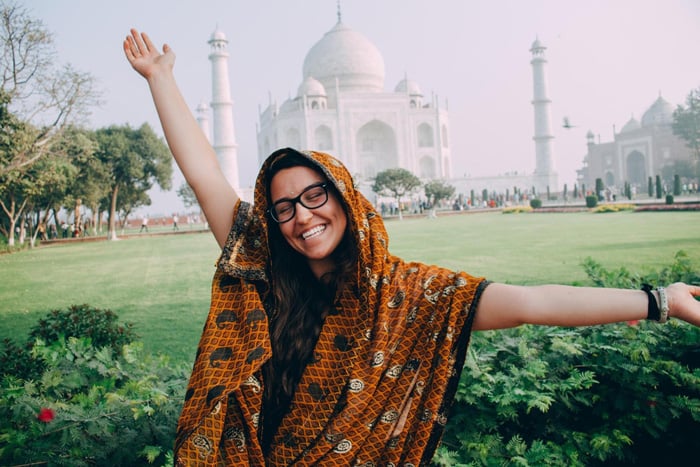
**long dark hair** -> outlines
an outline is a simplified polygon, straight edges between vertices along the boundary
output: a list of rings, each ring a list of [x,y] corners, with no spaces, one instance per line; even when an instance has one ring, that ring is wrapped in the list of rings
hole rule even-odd
[[[333,306],[336,292],[342,289],[352,275],[358,257],[354,240],[350,232],[350,218],[344,237],[332,255],[336,268],[319,279],[314,276],[305,257],[290,247],[282,235],[278,224],[268,217],[268,239],[270,255],[271,300],[267,302],[273,358],[263,366],[264,387],[263,438],[263,449],[267,449],[277,427],[288,407],[306,365],[312,361],[314,348],[326,316]],[[299,166],[311,168],[326,178],[318,166],[297,151],[288,149],[272,163],[265,175],[268,205],[271,205],[270,183],[274,175],[283,169]],[[329,183],[329,191],[339,199],[347,214],[345,203],[333,185]]]

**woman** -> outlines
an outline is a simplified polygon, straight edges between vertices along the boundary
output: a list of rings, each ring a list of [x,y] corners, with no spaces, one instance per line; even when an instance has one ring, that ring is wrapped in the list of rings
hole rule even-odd
[[[132,30],[123,45],[129,63],[147,80],[171,151],[202,206],[222,253],[213,282],[211,310],[203,332],[178,429],[175,451],[177,465],[427,465],[438,443],[457,384],[472,330],[508,328],[525,323],[566,326],[581,326],[649,318],[665,321],[667,315],[700,325],[700,288],[680,283],[650,291],[572,287],[555,285],[527,287],[490,283],[482,278],[418,263],[407,263],[391,255],[383,222],[369,202],[353,186],[351,175],[339,161],[327,154],[284,149],[274,152],[263,165],[256,182],[254,204],[243,203],[225,180],[212,149],[181,96],[173,77],[174,54],[166,44],[160,54],[146,35]]]

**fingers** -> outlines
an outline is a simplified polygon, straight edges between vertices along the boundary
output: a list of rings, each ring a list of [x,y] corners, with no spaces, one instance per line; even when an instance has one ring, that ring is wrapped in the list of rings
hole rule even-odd
[[[695,297],[700,297],[700,286],[690,285],[688,285],[690,293]]]
[[[156,51],[156,48],[149,37],[144,31],[140,36],[145,47],[144,51],[147,52]]]
[[[125,51],[128,43],[130,52],[133,57],[150,54],[155,48],[151,40],[145,32],[140,33],[133,27],[130,31],[130,35],[127,36],[125,42]]]
[[[126,56],[129,61],[129,62],[133,62],[135,60],[135,56],[133,52],[134,45],[132,40],[130,36],[127,36],[123,43],[123,48]]]

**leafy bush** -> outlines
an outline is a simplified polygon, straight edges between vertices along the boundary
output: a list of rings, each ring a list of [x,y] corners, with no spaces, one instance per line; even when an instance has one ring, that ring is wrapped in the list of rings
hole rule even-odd
[[[45,366],[43,360],[32,358],[31,351],[35,340],[39,339],[49,345],[62,339],[73,337],[84,337],[90,339],[93,346],[97,348],[108,347],[115,356],[121,352],[121,347],[134,341],[136,337],[132,323],[118,324],[116,314],[110,310],[97,309],[85,304],[71,306],[66,310],[52,310],[34,326],[30,330],[30,338],[23,347],[8,339],[3,340],[0,350],[0,376],[10,375],[23,379],[36,379],[43,373]]]
[[[0,421],[0,465],[137,466],[156,462],[172,464],[168,451],[173,445],[174,433],[189,370],[183,366],[171,367],[167,358],[144,354],[141,343],[134,343],[135,335],[132,324],[119,325],[114,312],[80,305],[64,310],[53,310],[30,330],[31,339],[23,346],[6,339],[0,352]]]
[[[86,304],[70,306],[67,310],[53,310],[44,318],[39,320],[30,332],[30,339],[41,339],[48,343],[56,342],[59,338],[84,337],[91,339],[94,346],[98,348],[108,347],[116,353],[120,351],[122,346],[133,342],[137,337],[133,329],[133,323],[128,323],[121,325],[117,323],[117,315],[111,310],[93,308]]]
[[[39,377],[44,371],[44,366],[42,362],[33,358],[31,354],[31,345],[19,345],[10,339],[4,339],[0,348],[0,377],[7,375],[11,375],[23,379],[34,379]]]
[[[594,195],[589,195],[585,197],[586,206],[589,208],[593,208],[597,205],[598,201],[598,196]]]
[[[672,319],[666,326],[645,321],[579,328],[528,326],[494,332],[475,333],[442,444],[433,460],[434,465],[535,466],[631,465],[641,462],[645,465],[664,465],[679,464],[694,455],[700,422],[700,329]],[[697,282],[700,278],[683,252],[678,252],[672,265],[655,272],[632,273],[623,268],[608,271],[590,258],[585,261],[584,268],[595,285],[637,288],[641,282],[656,284],[679,281]]]
[[[542,206],[542,200],[538,198],[532,198],[529,203],[531,208],[535,209],[543,207]]]
[[[669,205],[674,203],[674,196],[671,194],[667,194],[665,198],[665,203]]]
[[[37,339],[32,351],[33,357],[44,362],[45,370],[37,380],[26,380],[7,375],[0,382],[0,417],[3,421],[0,431],[0,465],[94,466],[137,466],[168,462],[168,451],[173,445],[176,424],[186,383],[187,369],[170,367],[167,359],[144,354],[140,343],[125,345],[116,357],[109,347],[96,348],[89,339],[72,337],[66,340],[61,338],[49,345]]]

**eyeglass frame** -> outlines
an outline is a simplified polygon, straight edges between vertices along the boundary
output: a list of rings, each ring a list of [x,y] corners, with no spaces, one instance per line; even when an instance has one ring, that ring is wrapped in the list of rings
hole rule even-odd
[[[297,203],[302,205],[305,209],[313,210],[317,209],[325,205],[328,201],[329,197],[328,189],[329,181],[321,182],[315,183],[307,187],[297,196],[293,198],[284,198],[277,201],[267,210],[268,215],[278,224],[282,224],[291,221],[296,215],[296,207]],[[312,207],[307,206],[302,199],[303,195],[316,188],[322,188],[325,195],[324,201],[319,205]],[[279,221],[274,213],[275,207],[282,203],[291,203],[292,209],[292,213],[288,220]]]

